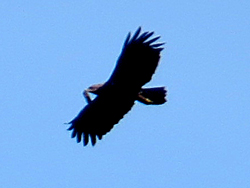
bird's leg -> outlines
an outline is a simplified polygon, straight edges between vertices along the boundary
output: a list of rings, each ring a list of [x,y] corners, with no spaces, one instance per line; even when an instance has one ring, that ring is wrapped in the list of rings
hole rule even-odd
[[[148,98],[144,97],[140,92],[137,97],[137,100],[145,104],[151,104],[154,102],[152,101]]]
[[[137,100],[142,103],[148,105],[158,105],[163,104],[168,100],[165,98],[167,94],[167,89],[166,91],[165,87],[155,87],[153,88],[142,88],[137,97]]]

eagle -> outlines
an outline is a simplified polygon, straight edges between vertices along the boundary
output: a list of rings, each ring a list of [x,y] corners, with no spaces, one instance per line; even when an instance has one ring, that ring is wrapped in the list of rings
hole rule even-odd
[[[97,139],[101,140],[103,136],[107,133],[122,119],[125,114],[129,112],[136,101],[140,102],[147,105],[158,105],[166,103],[166,91],[165,87],[143,88],[143,86],[150,81],[158,65],[160,57],[160,53],[163,49],[164,43],[154,43],[161,37],[159,36],[150,39],[155,32],[145,32],[141,34],[141,28],[140,26],[132,37],[130,32],[129,32],[124,43],[122,50],[115,67],[110,77],[105,83],[92,85],[83,92],[83,94],[87,102],[87,104],[72,121],[69,122],[70,126],[67,130],[72,131],[71,137],[76,139],[78,143],[82,140],[85,147],[88,143],[90,138],[93,146],[95,145]],[[92,100],[89,93],[95,94],[97,96]]]

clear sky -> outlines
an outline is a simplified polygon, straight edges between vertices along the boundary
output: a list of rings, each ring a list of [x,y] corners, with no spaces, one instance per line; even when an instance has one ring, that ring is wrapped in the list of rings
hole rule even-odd
[[[250,4],[249,0],[207,1],[162,0],[152,1],[139,0],[111,1],[82,0],[68,1],[64,0],[38,1],[1,0],[0,5],[0,112],[1,121],[0,152],[0,186],[6,188],[27,188],[34,187],[45,188],[78,187],[95,188],[103,187],[134,188],[142,187],[149,188],[227,188],[250,187],[250,65],[250,22],[249,18]],[[159,86],[166,85],[169,91],[168,102],[161,106],[148,106],[137,103],[132,110],[115,128],[94,146],[84,147],[71,138],[65,123],[73,119],[86,103],[81,92],[90,85],[107,80],[121,51],[122,45],[128,32],[134,32],[140,25],[144,31],[155,31],[156,35],[161,35],[161,41],[166,42],[160,65],[148,86]]]

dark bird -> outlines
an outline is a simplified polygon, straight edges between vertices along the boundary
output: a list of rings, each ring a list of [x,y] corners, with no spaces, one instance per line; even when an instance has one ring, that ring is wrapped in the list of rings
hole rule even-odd
[[[140,26],[132,38],[130,32],[126,39],[120,56],[113,72],[109,79],[104,84],[97,84],[89,87],[83,94],[88,103],[73,120],[68,123],[72,125],[67,129],[72,131],[72,138],[76,137],[77,143],[81,142],[82,136],[84,147],[88,144],[90,138],[93,146],[96,142],[97,137],[100,141],[103,136],[112,129],[114,125],[118,123],[121,118],[131,109],[134,104],[135,100],[148,105],[158,105],[166,102],[165,95],[166,97],[166,92],[165,87],[147,88],[143,88],[141,87],[150,81],[157,67],[160,57],[160,53],[163,49],[163,43],[154,43],[161,37],[150,38],[155,32],[145,32],[140,34],[141,30]],[[89,95],[89,92],[97,95],[92,101]]]

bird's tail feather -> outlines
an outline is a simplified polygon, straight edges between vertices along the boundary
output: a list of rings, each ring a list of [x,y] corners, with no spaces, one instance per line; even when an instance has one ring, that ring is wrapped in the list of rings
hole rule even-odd
[[[166,87],[156,87],[154,88],[142,88],[138,96],[137,100],[142,103],[144,104],[151,105],[158,105],[163,104],[167,101],[165,97],[166,97],[167,91],[165,88]]]

